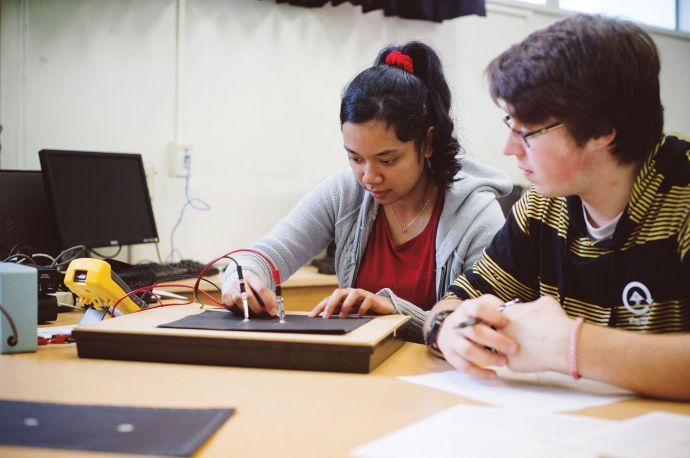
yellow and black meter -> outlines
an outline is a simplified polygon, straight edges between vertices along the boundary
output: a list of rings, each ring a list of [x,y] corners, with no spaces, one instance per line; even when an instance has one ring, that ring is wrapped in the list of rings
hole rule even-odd
[[[66,272],[64,283],[73,293],[79,297],[84,305],[91,305],[92,309],[87,310],[88,319],[81,324],[102,319],[113,305],[131,291],[127,284],[112,270],[110,264],[100,259],[86,258],[78,258],[71,261]],[[137,312],[148,305],[134,294],[121,300],[114,311],[112,316],[117,316]]]

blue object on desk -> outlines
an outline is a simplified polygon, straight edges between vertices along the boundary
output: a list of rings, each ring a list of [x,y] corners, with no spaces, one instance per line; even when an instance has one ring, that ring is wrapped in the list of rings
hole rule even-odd
[[[14,446],[80,450],[174,456],[190,456],[205,441],[234,413],[234,409],[182,409],[76,405],[0,400],[0,444]]]
[[[0,311],[0,353],[10,353],[35,352],[37,347],[38,282],[37,268],[14,263],[0,263],[0,302],[5,312]],[[6,313],[11,317],[15,329],[13,329]]]

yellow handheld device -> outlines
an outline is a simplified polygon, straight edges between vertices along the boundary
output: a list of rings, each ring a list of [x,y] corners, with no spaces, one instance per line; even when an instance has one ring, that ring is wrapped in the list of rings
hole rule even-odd
[[[102,312],[101,317],[121,298],[131,291],[125,282],[116,274],[112,270],[110,265],[102,260],[90,258],[78,258],[71,261],[66,272],[64,283],[71,291],[81,299],[82,303]],[[114,317],[138,311],[148,305],[136,295],[131,295],[121,300],[114,312]]]

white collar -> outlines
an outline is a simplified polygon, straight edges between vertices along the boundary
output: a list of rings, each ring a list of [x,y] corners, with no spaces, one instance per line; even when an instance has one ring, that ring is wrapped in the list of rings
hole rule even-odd
[[[623,211],[612,219],[596,228],[590,223],[587,211],[583,202],[582,208],[588,234],[593,240],[598,241],[606,240],[612,238],[618,223],[623,214]]]

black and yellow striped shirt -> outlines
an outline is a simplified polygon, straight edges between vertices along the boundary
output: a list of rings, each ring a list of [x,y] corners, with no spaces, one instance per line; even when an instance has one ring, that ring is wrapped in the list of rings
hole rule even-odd
[[[611,239],[596,242],[588,236],[584,219],[581,200],[577,197],[547,198],[530,189],[514,206],[505,224],[471,270],[455,280],[446,297],[473,298],[485,294],[493,294],[506,301],[517,297],[524,301],[532,301],[545,294],[560,302],[570,317],[582,316],[591,323],[644,332],[689,332],[690,325],[690,143],[675,136],[666,136],[644,163],[634,185],[629,203],[621,218]]]

